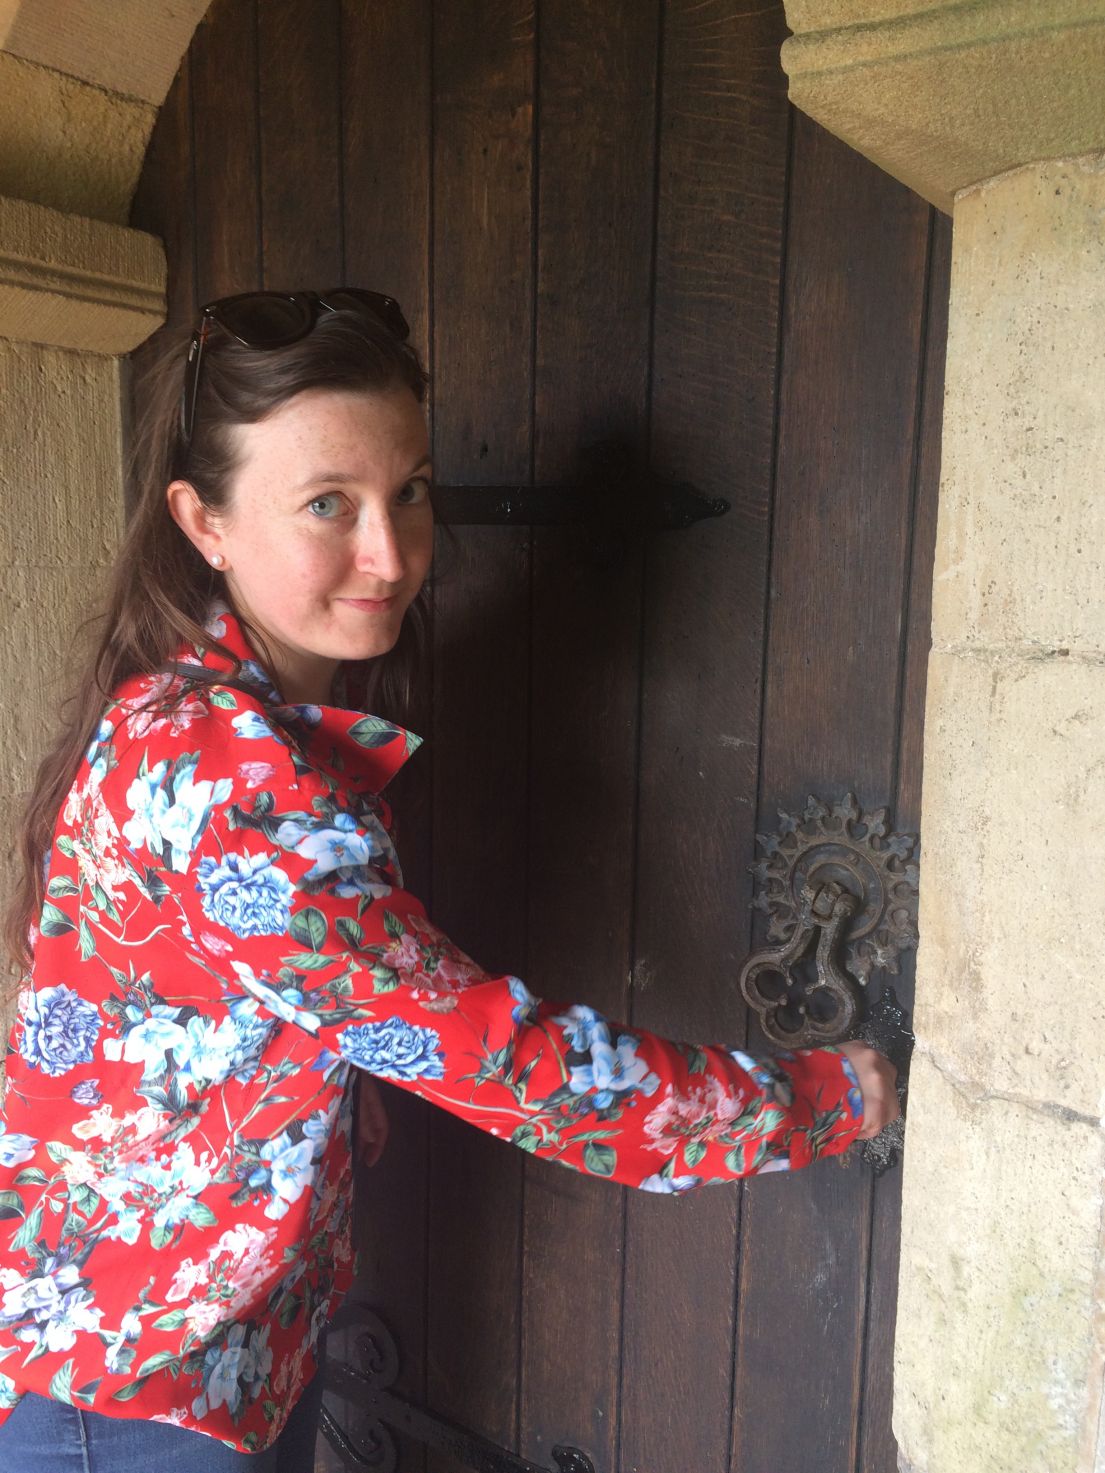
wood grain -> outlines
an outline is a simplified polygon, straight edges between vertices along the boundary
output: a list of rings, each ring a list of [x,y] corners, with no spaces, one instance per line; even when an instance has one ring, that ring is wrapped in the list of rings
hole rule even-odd
[[[543,484],[571,475],[581,448],[598,440],[617,438],[641,454],[646,423],[652,253],[655,68],[659,15],[656,3],[611,6],[607,0],[561,1],[541,6],[538,107],[540,160],[536,355],[535,478]],[[529,981],[539,995],[588,1004],[619,1020],[627,1015],[633,882],[642,546],[631,546],[609,566],[598,563],[586,528],[535,529],[531,711]],[[623,1191],[539,1161],[526,1171],[521,1377],[523,1454],[547,1466],[557,1442],[584,1447],[600,1469],[614,1467],[618,1421]],[[593,1271],[579,1280],[582,1245]]]
[[[344,272],[341,199],[340,65],[338,55],[339,0],[260,0],[258,6],[259,106],[261,213],[265,287],[274,290],[322,289],[341,283]]]
[[[786,93],[777,61],[782,15],[721,0],[681,0],[666,6],[662,54],[651,442],[654,467],[734,504],[727,516],[680,533],[659,534],[648,543],[643,613],[644,671],[632,1022],[677,1038],[740,1043],[743,1011],[736,1003],[735,970],[747,950],[749,881],[744,864],[752,846],[768,540],[786,157]],[[620,1468],[650,1473],[727,1467],[730,1438],[736,1236],[741,1190],[732,1185],[679,1200],[631,1193],[628,1201]]]
[[[781,393],[760,809],[765,831],[777,826],[776,809],[799,810],[809,792],[835,800],[851,789],[868,808],[889,803],[896,764],[903,591],[910,549],[913,455],[928,226],[928,207],[804,117],[797,116],[790,198]],[[829,1159],[791,1178],[771,1176],[749,1188],[741,1248],[740,1347],[736,1378],[733,1465],[748,1473],[789,1468],[851,1473],[855,1465],[870,1224],[870,1172]]]
[[[197,306],[223,296],[260,288],[263,280],[260,223],[260,165],[257,117],[259,87],[255,0],[215,0],[196,31],[189,52],[192,80],[195,192],[195,265]],[[190,202],[181,198],[178,207],[187,210]]]

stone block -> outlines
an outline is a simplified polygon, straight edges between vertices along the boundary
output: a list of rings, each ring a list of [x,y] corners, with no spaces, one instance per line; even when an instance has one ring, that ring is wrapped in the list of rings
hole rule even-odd
[[[880,167],[949,213],[957,191],[1031,161],[1105,150],[1105,90],[1099,84],[1105,62],[1105,0],[849,0],[785,0],[786,19],[795,34],[783,44],[781,56],[792,102]]]
[[[0,338],[114,355],[130,351],[154,332],[165,319],[165,256],[161,242],[149,234],[49,208],[20,198],[0,197]]]
[[[972,1101],[942,1075],[930,1059],[920,1054],[914,1059],[904,1179],[902,1265],[897,1322],[894,1425],[906,1466],[938,1473],[1089,1473],[1102,1398],[1100,1317],[1102,1180],[1105,1140],[1098,1125],[1076,1122],[999,1099]]]
[[[105,0],[16,0],[3,45],[7,51],[56,71],[73,75],[107,90],[158,105],[164,100],[195,27],[211,4],[208,0]]]
[[[1055,161],[1016,171],[959,197],[956,205],[942,456],[942,477],[933,597],[933,634],[936,645],[1015,645],[1105,653],[1105,413],[1101,412],[1105,361],[1105,155],[1093,160]]]
[[[73,688],[77,671],[78,627],[96,608],[103,571],[95,569],[17,568],[0,569],[0,627],[6,632],[0,650],[0,791],[21,794],[27,791],[39,761],[56,736],[60,709]]]
[[[77,574],[83,566],[101,566],[112,558],[122,530],[121,446],[119,368],[115,360],[36,346],[0,342],[0,560],[7,567],[67,569]]]
[[[1105,928],[1105,663],[1061,657],[987,659],[935,651],[930,660],[926,720],[916,1032],[952,1070],[978,1090],[1010,1093],[1098,1118],[1105,1109],[1105,990],[1102,986],[1102,938]]]
[[[158,109],[152,104],[121,96],[0,50],[0,194],[31,201],[78,215],[125,225]]]

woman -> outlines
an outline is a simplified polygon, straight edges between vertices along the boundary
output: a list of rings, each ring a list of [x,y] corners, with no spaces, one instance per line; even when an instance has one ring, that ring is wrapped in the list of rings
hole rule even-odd
[[[403,884],[382,789],[421,739],[372,712],[403,709],[435,536],[422,371],[397,304],[376,294],[340,288],[324,296],[252,294],[208,305],[187,352],[170,346],[153,370],[132,466],[138,504],[118,560],[103,639],[78,692],[71,722],[38,774],[23,837],[24,881],[12,908],[7,938],[25,973],[10,1044],[0,1171],[0,1463],[29,1469],[309,1469],[319,1391],[318,1337],[351,1280],[351,1082],[358,1070],[389,1079],[540,1157],[646,1190],[672,1192],[806,1163],[875,1133],[898,1113],[891,1066],[859,1043],[760,1060],[719,1047],[671,1042],[572,1004],[538,1001],[515,976],[489,976],[436,928]],[[379,1104],[368,1091],[363,1123],[381,1144]]]

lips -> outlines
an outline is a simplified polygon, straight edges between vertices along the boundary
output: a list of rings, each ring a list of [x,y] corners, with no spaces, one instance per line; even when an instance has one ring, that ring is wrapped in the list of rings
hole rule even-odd
[[[385,611],[393,606],[397,600],[397,594],[383,599],[357,599],[347,598],[340,600],[354,608],[365,611]]]

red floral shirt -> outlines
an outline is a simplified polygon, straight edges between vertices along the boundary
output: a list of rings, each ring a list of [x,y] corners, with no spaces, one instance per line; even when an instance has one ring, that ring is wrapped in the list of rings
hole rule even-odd
[[[10,1041],[0,1139],[0,1421],[28,1390],[111,1415],[170,1421],[251,1451],[271,1444],[315,1369],[315,1339],[351,1282],[351,1067],[364,1068],[547,1160],[649,1191],[675,1193],[840,1152],[857,1136],[863,1109],[851,1066],[830,1048],[757,1060],[732,1049],[673,1042],[602,1016],[587,1006],[537,1000],[517,977],[488,975],[435,927],[403,884],[382,789],[421,740],[398,726],[355,710],[282,704],[230,612],[213,606],[207,630],[246,662],[236,683],[213,651],[182,648],[176,659],[201,671],[131,679],[114,695],[62,809],[47,864],[47,891]],[[176,706],[141,709],[153,695],[176,698]]]

